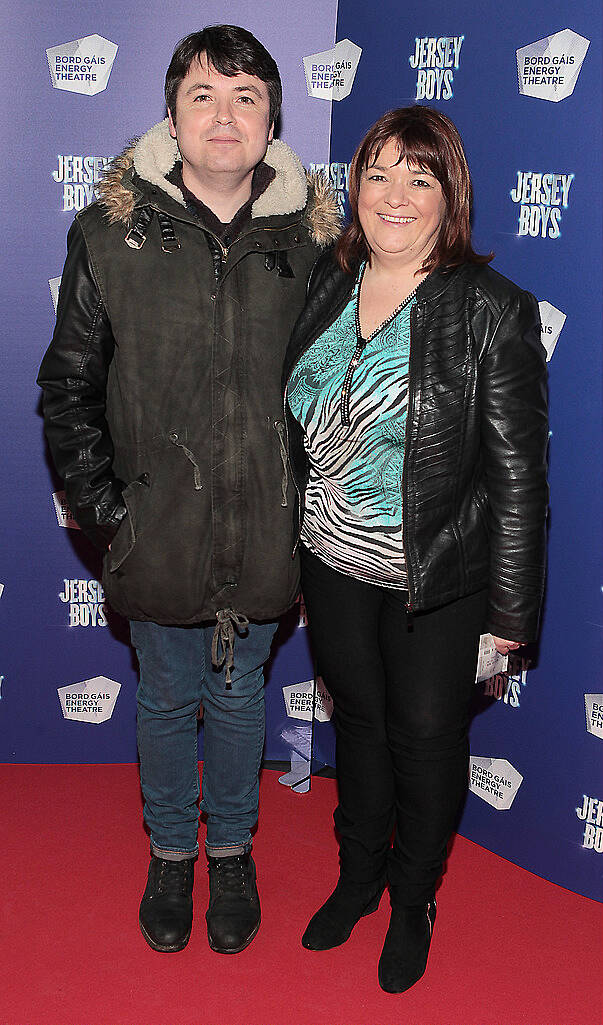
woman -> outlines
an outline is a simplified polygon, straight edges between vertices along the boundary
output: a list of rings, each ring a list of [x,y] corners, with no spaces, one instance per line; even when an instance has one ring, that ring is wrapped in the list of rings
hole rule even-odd
[[[455,126],[439,112],[419,106],[388,112],[370,130],[352,159],[349,196],[353,219],[333,253],[322,257],[313,275],[306,307],[294,328],[285,367],[291,466],[301,498],[302,584],[318,667],[334,700],[339,804],[334,817],[340,839],[340,877],[335,891],[312,918],[301,942],[312,951],[343,944],[360,917],[376,909],[387,881],[393,911],[379,964],[379,983],[388,992],[402,992],[419,979],[425,970],[436,910],[434,895],[447,845],[466,792],[468,763],[468,721],[480,633],[491,632],[500,653],[510,652],[536,637],[544,574],[547,422],[545,360],[536,299],[486,266],[492,257],[474,253],[470,231],[471,183],[462,144]]]

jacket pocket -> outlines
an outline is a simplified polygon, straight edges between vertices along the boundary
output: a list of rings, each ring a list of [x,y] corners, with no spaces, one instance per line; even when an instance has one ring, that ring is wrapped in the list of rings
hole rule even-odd
[[[127,510],[127,514],[122,521],[112,542],[110,550],[107,554],[107,568],[110,573],[114,573],[121,566],[131,553],[135,545],[140,530],[141,510],[149,491],[149,483],[148,474],[142,474],[139,478],[127,485],[122,494],[123,500]]]

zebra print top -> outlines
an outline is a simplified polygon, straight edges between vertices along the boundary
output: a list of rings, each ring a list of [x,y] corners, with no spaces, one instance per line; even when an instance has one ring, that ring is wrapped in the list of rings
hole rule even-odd
[[[402,590],[408,589],[402,539],[402,478],[407,408],[410,341],[410,314],[414,299],[412,295],[366,341],[359,338],[356,325],[359,289],[364,267],[361,267],[353,294],[340,316],[303,354],[290,377],[287,396],[292,413],[304,428],[310,471],[301,536],[302,542],[331,568],[365,582]]]

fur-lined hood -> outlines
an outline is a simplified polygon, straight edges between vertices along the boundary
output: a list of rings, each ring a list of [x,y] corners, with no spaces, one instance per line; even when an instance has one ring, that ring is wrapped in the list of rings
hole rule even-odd
[[[295,153],[282,140],[272,139],[263,161],[275,170],[276,176],[265,191],[252,206],[252,218],[290,214],[307,208],[305,218],[313,239],[318,245],[325,246],[336,239],[341,229],[341,218],[332,192],[325,178],[318,174],[307,174]],[[177,142],[170,136],[168,119],[164,119],[135,141],[110,163],[98,187],[99,202],[109,223],[119,223],[131,228],[135,204],[138,198],[136,186],[132,181],[133,173],[145,182],[158,187],[180,205],[185,205],[181,191],[166,177],[180,158]]]

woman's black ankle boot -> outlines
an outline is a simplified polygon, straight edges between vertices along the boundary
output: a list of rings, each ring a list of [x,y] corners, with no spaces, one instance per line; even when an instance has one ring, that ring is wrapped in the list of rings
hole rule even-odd
[[[342,944],[348,939],[353,928],[360,918],[377,910],[385,885],[385,880],[369,883],[357,883],[341,877],[332,894],[312,918],[302,938],[302,944],[305,948],[316,951],[327,950]]]
[[[436,904],[434,899],[422,906],[393,906],[388,930],[379,963],[378,972],[379,983],[382,989],[391,993],[401,993],[413,986],[425,972],[436,913]]]

